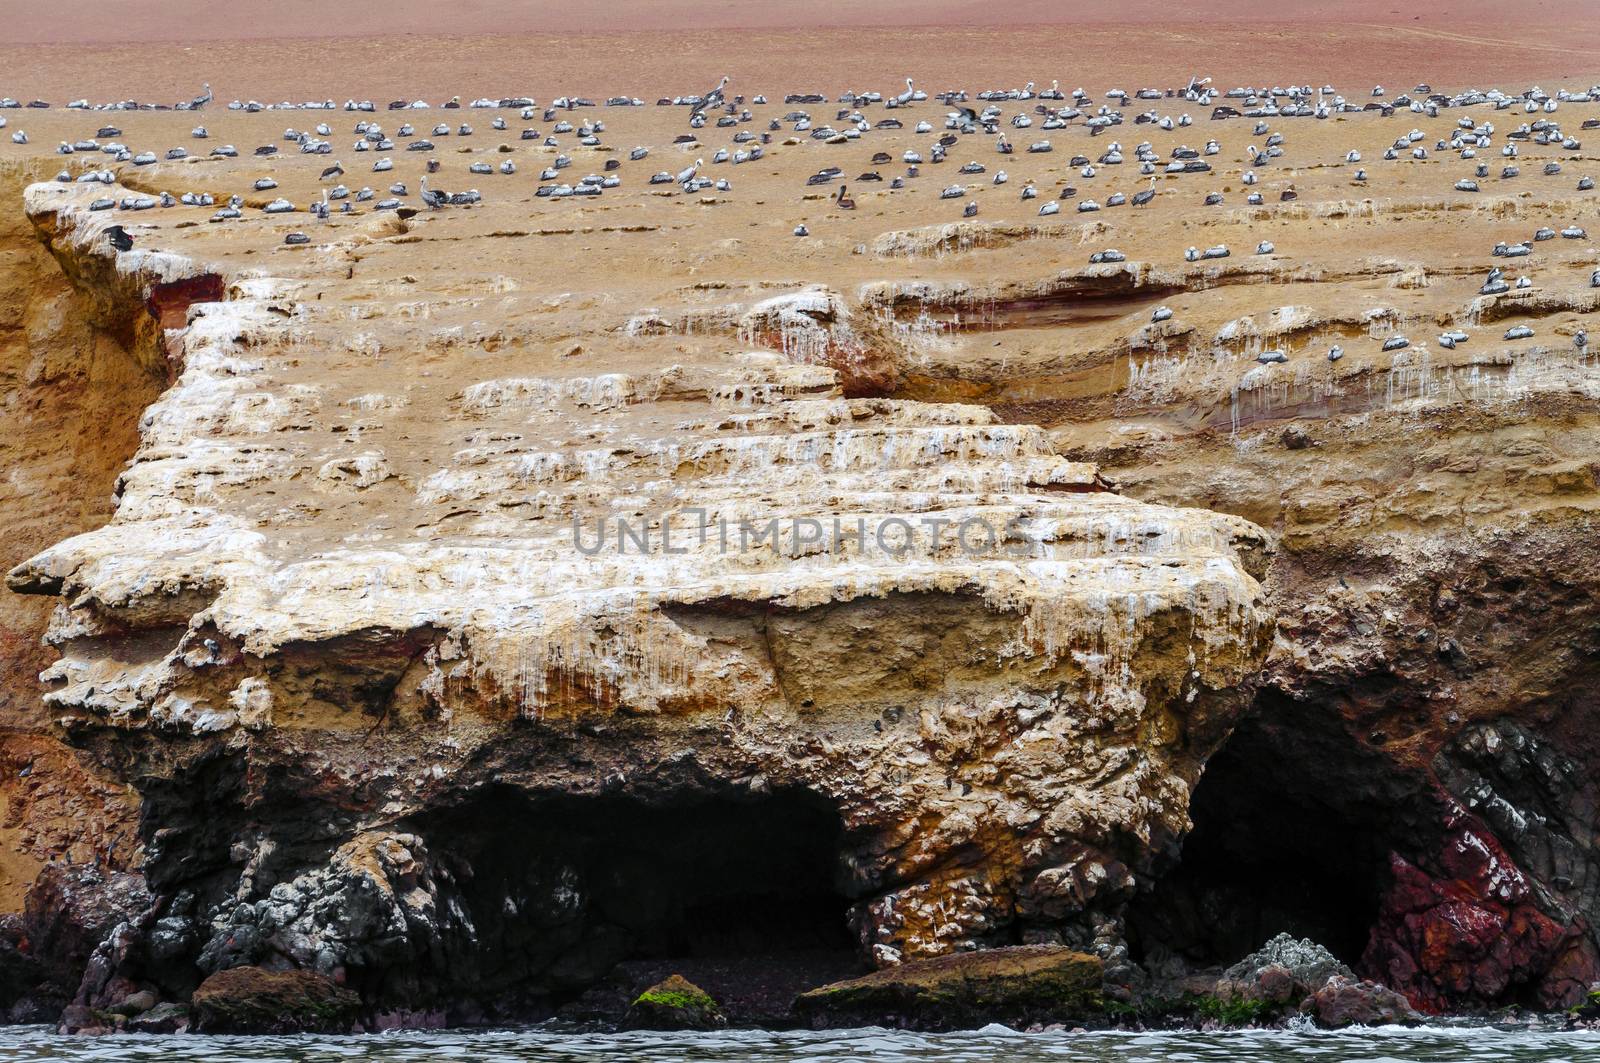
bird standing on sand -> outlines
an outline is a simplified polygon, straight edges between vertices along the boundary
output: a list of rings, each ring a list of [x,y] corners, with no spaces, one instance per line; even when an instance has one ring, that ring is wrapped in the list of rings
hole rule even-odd
[[[704,111],[721,105],[724,100],[724,91],[730,80],[729,76],[724,75],[716,87],[703,95],[700,100],[693,108],[691,114],[698,115]]]
[[[420,195],[423,202],[432,209],[436,209],[448,203],[449,197],[446,193],[435,190],[430,190],[427,185],[427,177],[425,176],[421,179]]]

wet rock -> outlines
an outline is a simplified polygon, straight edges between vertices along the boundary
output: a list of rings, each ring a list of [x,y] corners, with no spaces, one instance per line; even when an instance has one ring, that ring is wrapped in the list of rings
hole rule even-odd
[[[1088,1018],[1101,1014],[1103,965],[1100,958],[1061,946],[1037,945],[958,953],[886,968],[861,977],[807,991],[796,1000],[794,1009],[816,1028],[871,1025],[925,1029],[974,1029],[995,1021],[1015,1027]]]
[[[191,1004],[196,1032],[277,1034],[301,1032],[347,1033],[356,1023],[361,1002],[356,994],[319,975],[304,971],[270,971],[256,967],[238,967],[213,974],[195,991]]]
[[[1591,1029],[1600,1028],[1600,983],[1590,987],[1581,1001],[1570,1008],[1567,1013],[1567,1024],[1569,1028],[1582,1028]]]
[[[286,956],[302,969],[337,978],[350,964],[379,969],[392,965],[401,999],[409,994],[411,960],[439,950],[441,929],[447,925],[466,934],[458,913],[439,901],[440,882],[420,838],[409,834],[369,831],[336,850],[328,864],[272,887],[266,897],[247,895],[219,908],[211,919],[211,934],[197,961],[202,970],[215,971],[261,962],[267,956]]]
[[[1279,933],[1256,951],[1227,969],[1218,987],[1255,999],[1286,1001],[1292,996],[1297,1000],[1318,989],[1334,976],[1354,978],[1353,972],[1324,947],[1307,939],[1297,939],[1286,933]]]
[[[56,1022],[62,1010],[58,1002],[45,1000],[29,995],[15,1001],[4,1013],[3,1022],[14,1025],[46,1025]]]
[[[188,1028],[190,1020],[188,1006],[170,1002],[157,1005],[128,1019],[126,1029],[130,1032],[152,1034],[165,1034],[185,1032]]]
[[[9,1009],[36,986],[41,978],[41,969],[32,956],[23,951],[24,937],[20,915],[10,914],[0,917],[0,1008]]]
[[[73,998],[93,957],[114,932],[149,906],[150,897],[142,875],[122,872],[107,872],[95,865],[49,865],[39,876],[28,894],[21,927],[26,939],[28,954],[38,960],[38,983],[31,992],[42,1002],[58,1006]]]
[[[74,1004],[66,1007],[62,1012],[57,1024],[57,1033],[64,1035],[98,1036],[116,1032],[126,1023],[125,1017],[79,1004]]]
[[[148,1011],[158,1005],[157,995],[148,990],[140,990],[128,995],[120,1002],[109,1009],[113,1013],[125,1016],[133,1016]]]
[[[1255,980],[1246,992],[1249,997],[1269,1004],[1282,1005],[1290,1003],[1295,1000],[1300,987],[1292,971],[1281,964],[1270,964],[1256,971]]]
[[[1364,1026],[1419,1023],[1423,1018],[1401,994],[1371,981],[1360,981],[1341,975],[1335,975],[1307,1001],[1306,1009],[1321,1026],[1335,1029],[1355,1025]]]
[[[1534,886],[1503,850],[1497,838],[1470,822],[1462,822],[1428,858],[1428,867],[1392,855],[1389,888],[1382,899],[1378,922],[1363,964],[1426,1011],[1445,1011],[1460,999],[1499,1000],[1527,988],[1545,1007],[1569,1006],[1596,972],[1595,949],[1580,923],[1566,925],[1542,911]]]
[[[711,1030],[726,1026],[726,1019],[716,1001],[708,994],[682,976],[674,974],[647,989],[634,1000],[625,1017],[624,1026],[630,1029],[665,1030]]]

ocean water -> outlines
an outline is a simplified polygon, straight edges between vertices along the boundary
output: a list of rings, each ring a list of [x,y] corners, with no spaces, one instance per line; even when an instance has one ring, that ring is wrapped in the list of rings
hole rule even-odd
[[[0,1060],[54,1060],[128,1063],[238,1060],[280,1063],[343,1063],[354,1060],[388,1063],[461,1060],[471,1063],[595,1063],[599,1061],[805,1063],[1017,1063],[1076,1061],[1083,1063],[1401,1063],[1571,1063],[1600,1060],[1600,1032],[1567,1032],[1550,1023],[1518,1028],[1463,1024],[1410,1029],[1394,1027],[1334,1032],[1305,1029],[1213,1032],[1020,1033],[996,1027],[969,1033],[921,1034],[872,1029],[825,1032],[732,1031],[712,1034],[576,1033],[537,1028],[523,1030],[414,1032],[342,1037],[312,1036],[249,1038],[199,1036],[62,1038],[41,1027],[0,1029]]]

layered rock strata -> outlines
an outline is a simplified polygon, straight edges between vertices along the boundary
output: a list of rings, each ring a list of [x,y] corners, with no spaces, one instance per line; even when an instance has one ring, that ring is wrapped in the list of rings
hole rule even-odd
[[[1249,700],[1242,682],[1260,666],[1273,620],[1260,595],[1267,540],[1245,520],[1134,502],[1105,489],[1091,465],[1062,461],[1039,428],[1004,424],[982,407],[843,397],[840,369],[779,353],[734,353],[602,375],[473,375],[471,359],[431,360],[452,391],[447,404],[419,409],[403,381],[373,392],[370,365],[349,368],[318,348],[319,310],[306,283],[234,277],[223,301],[196,303],[164,343],[180,359],[174,382],[148,410],[110,523],[42,551],[10,573],[13,590],[58,596],[47,701],[73,742],[136,783],[144,800],[151,907],[112,936],[86,978],[81,1003],[105,1003],[144,989],[171,998],[218,970],[267,962],[327,974],[359,989],[372,1008],[496,1008],[579,987],[643,945],[669,916],[605,911],[604,855],[507,856],[544,819],[632,805],[714,820],[717,806],[797,802],[836,824],[827,870],[865,953],[877,964],[1020,940],[1107,944],[1151,857],[1183,834],[1192,784]],[[70,188],[30,189],[29,214],[71,277],[140,296],[217,272],[183,260],[114,249]],[[746,324],[819,317],[804,296],[753,308]],[[447,422],[449,445],[417,445],[415,418]],[[403,350],[379,319],[365,338],[372,350]]]

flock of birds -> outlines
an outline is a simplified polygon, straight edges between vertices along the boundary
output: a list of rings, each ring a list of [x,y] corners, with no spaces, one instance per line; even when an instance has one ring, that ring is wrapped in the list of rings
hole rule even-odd
[[[852,179],[896,193],[913,188],[925,171],[944,167],[956,150],[969,157],[937,191],[939,200],[960,201],[963,219],[979,215],[981,191],[1011,184],[1005,161],[1017,152],[1044,156],[1057,150],[1050,137],[1084,129],[1090,139],[1110,134],[1098,152],[1075,151],[1068,170],[1084,181],[1135,170],[1139,186],[1099,197],[1081,193],[1071,179],[1047,196],[1033,181],[1019,181],[1021,201],[1041,199],[1038,216],[1146,207],[1159,196],[1181,195],[1176,186],[1159,189],[1162,177],[1190,185],[1205,182],[1223,145],[1215,136],[1159,154],[1149,139],[1113,139],[1119,126],[1169,131],[1193,127],[1196,113],[1215,123],[1236,119],[1251,124],[1242,176],[1244,204],[1264,205],[1261,177],[1288,165],[1292,119],[1322,120],[1356,112],[1416,115],[1417,125],[1375,151],[1385,165],[1451,158],[1471,165],[1471,174],[1453,181],[1456,193],[1479,193],[1499,155],[1498,181],[1521,178],[1520,153],[1531,144],[1576,156],[1583,146],[1576,133],[1600,128],[1600,117],[1581,122],[1581,130],[1564,128],[1557,114],[1563,104],[1600,102],[1600,85],[1582,92],[1471,90],[1447,96],[1424,84],[1392,97],[1379,85],[1360,101],[1347,99],[1330,85],[1216,89],[1209,78],[1192,78],[1183,89],[1109,90],[1097,101],[1081,88],[1066,93],[1059,86],[927,94],[909,77],[899,93],[847,92],[837,97],[831,119],[811,112],[830,103],[822,93],[785,96],[782,115],[757,119],[766,97],[728,96],[729,78],[702,94],[659,99],[657,105],[684,108],[686,128],[673,145],[698,154],[688,166],[651,172],[645,182],[690,192],[733,190],[732,179],[707,170],[759,161],[772,143],[846,145],[910,127],[927,145],[873,153],[869,168]],[[488,124],[496,133],[510,133],[512,111],[522,124],[516,136],[557,152],[538,173],[537,198],[598,197],[622,185],[623,158],[611,153],[600,172],[570,181],[571,147],[601,148],[607,129],[602,117],[579,115],[603,104],[580,96],[562,96],[541,107],[531,98],[450,99],[440,110],[493,111]],[[473,123],[456,118],[418,124],[429,102],[397,100],[386,105],[400,120],[390,133],[372,101],[350,99],[341,108],[356,115],[350,152],[373,156],[371,174],[392,174],[397,152],[425,153],[425,171],[417,185],[417,200],[428,210],[477,204],[483,199],[476,187],[451,193],[428,184],[439,169],[436,140],[474,136]],[[322,196],[306,210],[321,220],[369,202],[374,210],[412,211],[408,181],[352,189],[341,161],[321,168]],[[189,159],[187,147],[133,153],[115,124],[101,124],[94,136],[58,145],[61,155],[97,155],[135,168]],[[333,155],[333,124],[324,118],[309,129],[286,128],[280,141],[253,148],[255,157],[277,157],[285,149],[320,157]],[[210,192],[96,198],[90,210],[140,211],[160,207],[217,205]],[[806,177],[806,187],[831,186],[830,208],[856,209],[843,167],[828,164]],[[67,106],[81,112],[162,109],[200,112],[214,100],[208,84],[201,94],[166,108],[126,102],[96,106],[80,99]],[[1570,224],[1559,230],[1541,226],[1529,241],[1494,248],[1495,257],[1527,256],[1539,240],[1587,238],[1583,228]],[[272,104],[235,100],[229,111],[339,111],[333,100]],[[118,183],[118,171],[102,164],[57,175],[63,181]],[[476,157],[466,168],[471,175],[515,175],[517,162],[508,156],[496,165]],[[234,194],[210,216],[215,223],[243,218],[246,194]],[[1359,150],[1344,155],[1353,185],[1366,186],[1371,175]],[[1227,245],[1185,249],[1184,260],[1197,263],[1231,256]],[[1508,282],[1498,266],[1483,287],[1485,295],[1529,285],[1526,276]],[[259,206],[263,214],[292,214],[301,209],[281,195]],[[1197,194],[1205,206],[1225,206],[1227,193],[1210,189]],[[1091,253],[1091,264],[1125,261],[1117,248]],[[644,107],[638,97],[605,98],[604,107]],[[7,109],[48,107],[0,98],[0,129]],[[652,149],[637,145],[626,152],[627,163],[646,162]],[[994,169],[972,157],[984,143],[999,160]],[[1448,128],[1425,134],[1420,125],[1459,114]],[[1298,197],[1293,182],[1282,182],[1275,193],[1280,202]],[[235,158],[239,150],[227,143],[208,150],[211,157]],[[1564,173],[1563,163],[1551,159],[1538,172],[1552,178]],[[275,179],[263,176],[249,190],[258,194],[276,189]],[[702,144],[715,135],[727,140],[706,158]],[[1466,341],[1466,336],[1447,332],[1438,341],[1448,347]],[[286,244],[310,244],[307,233],[290,232]],[[195,141],[211,139],[203,123],[190,132]],[[1276,254],[1273,242],[1262,240],[1255,253]],[[1593,179],[1582,174],[1576,190],[1593,190]],[[25,131],[12,132],[12,143],[27,144]],[[793,235],[810,236],[809,226],[801,221]],[[1600,288],[1600,268],[1590,282]]]

